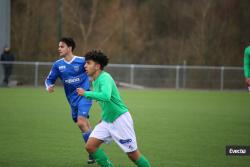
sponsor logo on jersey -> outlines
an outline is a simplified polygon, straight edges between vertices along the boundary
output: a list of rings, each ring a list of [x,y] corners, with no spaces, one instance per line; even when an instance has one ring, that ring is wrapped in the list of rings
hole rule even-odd
[[[80,78],[71,78],[73,79],[69,79],[65,80],[65,83],[72,84],[70,83],[75,83],[80,81]]]
[[[65,70],[66,68],[66,66],[59,66],[59,69],[61,72]]]

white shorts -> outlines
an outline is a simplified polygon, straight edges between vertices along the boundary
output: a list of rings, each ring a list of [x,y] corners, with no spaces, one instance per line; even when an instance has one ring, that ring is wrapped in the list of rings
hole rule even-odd
[[[91,137],[104,141],[104,143],[107,143],[113,140],[117,143],[122,150],[127,153],[130,152],[137,150],[137,145],[136,138],[133,125],[133,121],[129,112],[126,112],[117,118],[114,122],[110,123],[103,121],[97,125],[96,126],[92,132],[90,136]]]

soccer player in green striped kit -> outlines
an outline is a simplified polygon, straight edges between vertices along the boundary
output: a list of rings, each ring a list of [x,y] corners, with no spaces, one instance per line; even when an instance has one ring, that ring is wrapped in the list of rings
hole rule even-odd
[[[248,90],[250,94],[250,46],[249,46],[247,47],[246,48],[244,52],[244,74],[247,86],[248,86]]]
[[[86,91],[82,88],[77,88],[78,95],[87,97],[85,98],[96,100],[99,104],[102,110],[101,117],[101,122],[98,124],[96,126],[92,132],[86,144],[86,149],[94,158],[98,164],[102,167],[115,167],[100,147],[103,142],[107,142],[113,139],[118,145],[138,167],[151,167],[149,162],[140,152],[137,147],[136,137],[133,125],[133,121],[127,107],[124,103],[121,98],[117,87],[113,79],[109,73],[102,70],[108,64],[108,60],[107,56],[100,51],[94,51],[96,50],[88,52],[85,56],[85,60],[86,62],[85,66],[86,73],[92,78],[93,91]]]

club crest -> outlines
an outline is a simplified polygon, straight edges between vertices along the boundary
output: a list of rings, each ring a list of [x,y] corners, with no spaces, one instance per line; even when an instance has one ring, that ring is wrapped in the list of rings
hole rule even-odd
[[[74,66],[74,71],[77,72],[78,72],[80,67],[78,66]]]

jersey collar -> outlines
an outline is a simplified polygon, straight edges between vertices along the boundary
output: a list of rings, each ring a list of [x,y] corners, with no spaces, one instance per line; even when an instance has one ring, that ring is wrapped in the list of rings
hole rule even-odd
[[[70,64],[75,60],[76,56],[72,56],[74,57],[70,60],[72,61],[66,61],[63,57],[64,62],[68,64]]]

